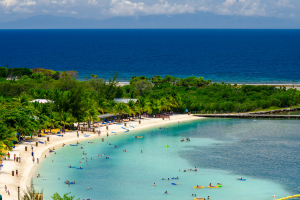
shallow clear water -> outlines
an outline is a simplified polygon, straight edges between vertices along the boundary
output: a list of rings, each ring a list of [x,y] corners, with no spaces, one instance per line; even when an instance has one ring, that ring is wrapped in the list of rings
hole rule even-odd
[[[69,192],[77,198],[108,199],[181,199],[193,199],[192,194],[196,193],[198,197],[205,197],[209,196],[213,199],[232,200],[249,199],[271,199],[272,195],[283,197],[299,193],[298,185],[300,178],[298,158],[300,150],[300,138],[298,132],[300,126],[298,120],[257,120],[253,121],[246,119],[206,119],[192,122],[168,125],[169,129],[162,130],[157,127],[141,131],[134,131],[121,135],[105,137],[105,141],[101,143],[101,138],[92,140],[96,143],[83,143],[77,147],[68,146],[57,149],[57,155],[53,154],[41,162],[36,174],[41,174],[41,178],[34,178],[34,184],[39,189],[43,188],[46,199],[50,199],[51,195],[56,192],[63,194]],[[222,183],[224,187],[216,189],[206,188],[210,184]],[[76,181],[76,184],[69,187],[63,183],[65,180]],[[179,180],[162,181],[161,178],[170,178],[179,176]],[[190,137],[191,142],[180,142],[180,138]],[[77,167],[81,166],[84,169],[73,169],[67,168],[70,164]],[[198,172],[191,171],[183,172],[184,169],[193,169],[196,165]],[[196,185],[206,186],[204,189],[192,189]],[[83,150],[87,153],[87,159],[82,160],[82,154]],[[237,181],[236,178],[242,176],[248,181]],[[135,139],[134,135],[144,135],[143,139]],[[99,158],[97,154],[106,154]],[[174,186],[170,183],[181,183]],[[111,159],[104,159],[108,155]],[[92,186],[92,190],[85,189]],[[162,194],[167,190],[169,194]],[[171,147],[164,148],[165,144]],[[82,151],[79,146],[85,147]],[[107,145],[108,141],[113,145]],[[121,150],[127,149],[126,153]],[[156,187],[152,186],[155,181]],[[79,161],[83,161],[80,165]]]

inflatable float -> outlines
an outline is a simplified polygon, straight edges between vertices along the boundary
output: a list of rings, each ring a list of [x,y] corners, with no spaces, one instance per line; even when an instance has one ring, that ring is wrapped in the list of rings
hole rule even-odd
[[[166,148],[170,146],[168,145],[163,146],[166,147]]]
[[[208,188],[220,188],[217,186],[208,186]]]
[[[205,200],[205,198],[194,198],[194,200]]]
[[[77,145],[69,144],[71,145],[69,146],[79,146]]]
[[[203,189],[205,187],[203,186],[193,186],[193,188],[198,189]]]
[[[237,180],[244,181],[246,181],[246,179],[241,179],[237,178]]]
[[[135,138],[143,138],[143,136],[135,136]]]
[[[66,181],[63,183],[68,184],[76,184],[73,182],[66,183]]]

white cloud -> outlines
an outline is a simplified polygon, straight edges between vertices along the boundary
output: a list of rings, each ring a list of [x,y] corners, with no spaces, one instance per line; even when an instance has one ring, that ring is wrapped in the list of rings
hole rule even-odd
[[[209,11],[210,9],[210,8],[202,6],[198,8],[198,11]]]
[[[70,13],[74,15],[75,14],[79,14],[75,11],[71,11]]]
[[[194,13],[195,9],[193,7],[186,4],[185,5],[177,4],[169,4],[167,1],[163,4],[160,3],[152,5],[146,5],[146,4],[142,2],[136,3],[126,0],[112,0],[111,3],[110,13],[113,15],[122,16],[129,16],[139,14],[145,15],[149,15],[172,14],[190,13]]]
[[[24,8],[16,7],[12,9],[13,12],[20,13],[31,13],[34,11],[27,9],[29,8]]]
[[[25,1],[21,3],[20,2],[19,6],[33,6],[37,4],[36,2],[32,1]]]
[[[56,12],[60,13],[65,13],[67,12],[63,9],[61,9]]]
[[[277,0],[279,1],[274,4],[281,8],[283,7],[294,8],[295,8],[295,6],[291,4],[289,0]]]
[[[57,4],[57,1],[51,1],[52,4]]]
[[[88,0],[88,4],[93,5],[97,5],[99,3],[95,0]]]
[[[266,4],[262,4],[261,5],[260,0],[238,0],[240,1],[232,0],[226,0],[226,1],[216,7],[216,11],[214,11],[218,14],[225,15],[235,15],[254,16],[263,16],[267,15],[267,13],[265,9],[267,6]]]
[[[42,12],[46,13],[50,13],[49,12],[48,10],[42,9]]]
[[[294,18],[296,15],[293,13],[292,13],[288,16]]]
[[[18,2],[17,0],[2,0],[1,2],[0,0],[0,5],[5,6],[3,7],[8,7],[16,5]]]

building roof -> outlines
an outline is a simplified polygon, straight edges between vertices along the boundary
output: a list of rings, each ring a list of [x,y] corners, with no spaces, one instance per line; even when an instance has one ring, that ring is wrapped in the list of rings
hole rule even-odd
[[[55,102],[50,100],[44,99],[36,99],[29,102],[31,102],[31,103],[35,102],[42,103],[53,103]]]
[[[115,98],[114,101],[118,103],[121,103],[122,102],[127,104],[130,100],[134,101],[136,103],[138,99],[131,99],[119,98]]]
[[[103,115],[98,115],[98,117],[104,119],[102,118],[106,118],[115,116],[117,115],[111,114],[101,114]]]

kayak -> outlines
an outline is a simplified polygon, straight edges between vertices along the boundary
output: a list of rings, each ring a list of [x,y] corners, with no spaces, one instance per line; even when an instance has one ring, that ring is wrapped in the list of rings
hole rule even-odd
[[[236,179],[242,181],[246,181],[246,179]]]
[[[217,186],[208,186],[208,188],[220,188]]]

